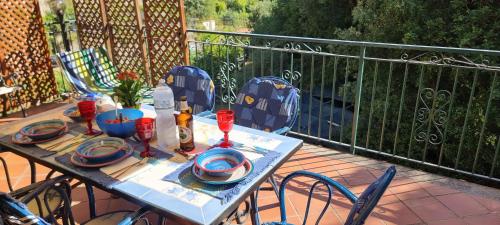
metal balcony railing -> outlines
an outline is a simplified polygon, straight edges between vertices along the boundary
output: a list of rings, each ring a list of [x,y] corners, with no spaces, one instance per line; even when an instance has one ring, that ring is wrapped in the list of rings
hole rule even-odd
[[[230,107],[236,99],[236,95],[244,83],[253,77],[273,75],[284,78],[301,90],[301,104],[299,118],[293,129],[292,135],[349,148],[352,153],[366,152],[451,171],[493,181],[500,181],[500,160],[498,155],[500,146],[499,111],[500,84],[497,77],[500,70],[500,51],[490,50],[366,42],[240,33],[188,30],[188,44],[191,64],[207,70],[215,79],[217,90],[217,104],[221,107]]]

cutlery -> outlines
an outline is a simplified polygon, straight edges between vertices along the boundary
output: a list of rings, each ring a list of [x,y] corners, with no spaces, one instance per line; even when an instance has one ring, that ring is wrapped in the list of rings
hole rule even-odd
[[[130,169],[138,167],[143,165],[148,162],[149,158],[143,158],[142,160],[138,162],[128,166],[124,168],[114,172],[110,174],[113,178],[117,179],[121,176],[125,174],[126,174],[126,172],[130,171]]]
[[[64,138],[62,141],[55,143],[54,144],[47,147],[46,150],[50,150],[54,149],[63,144],[70,141],[74,141],[73,140],[82,138],[85,135],[83,134],[79,134],[69,139],[64,140]]]
[[[41,156],[43,158],[51,156],[58,153],[65,153],[65,151],[76,145],[78,145],[86,141],[90,140],[99,136],[99,135],[95,136],[91,136],[90,138],[86,139],[82,139],[74,142],[67,145],[62,148],[55,151],[51,151],[51,152],[45,155]]]

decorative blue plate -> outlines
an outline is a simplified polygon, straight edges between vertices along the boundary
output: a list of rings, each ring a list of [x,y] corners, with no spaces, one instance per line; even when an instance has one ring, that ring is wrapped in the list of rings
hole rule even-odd
[[[195,166],[210,176],[231,176],[234,171],[241,167],[244,163],[246,158],[243,154],[236,150],[228,148],[221,148],[217,147],[209,150],[197,156],[194,161]]]
[[[81,167],[94,168],[98,168],[103,167],[117,163],[129,157],[133,154],[134,150],[130,145],[126,145],[128,146],[120,151],[124,153],[121,156],[112,160],[100,163],[91,163],[86,159],[79,157],[76,153],[76,151],[71,157],[71,163],[77,166]]]
[[[75,152],[76,155],[90,163],[103,163],[114,160],[121,157],[125,154],[125,149],[129,147],[123,139],[110,137],[103,137],[86,141],[79,146],[78,147]]]
[[[72,119],[73,121],[78,122],[84,122],[84,118],[81,117],[78,109],[77,106],[75,106],[70,108],[69,108],[64,111],[63,114],[63,115]]]
[[[194,177],[199,181],[206,184],[215,185],[223,185],[235,183],[239,182],[245,179],[248,175],[252,173],[254,167],[252,162],[250,160],[246,159],[245,160],[243,166],[239,167],[236,171],[233,172],[231,176],[222,177],[220,176],[211,176],[205,173],[199,168],[194,164],[193,163],[192,169],[191,171]]]
[[[61,120],[56,119],[54,120],[48,120],[36,122],[28,125],[21,128],[19,132],[24,136],[28,137],[33,140],[36,141],[51,139],[61,134],[61,132],[65,130],[66,128],[66,124],[65,122]]]

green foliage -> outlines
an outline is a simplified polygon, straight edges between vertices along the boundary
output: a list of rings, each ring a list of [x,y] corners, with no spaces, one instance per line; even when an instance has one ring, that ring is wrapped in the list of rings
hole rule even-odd
[[[488,175],[492,166],[496,164],[495,177],[500,177],[500,161],[492,162],[498,137],[500,124],[498,102],[500,85],[497,77],[493,83],[494,73],[482,71],[477,74],[477,80],[473,88],[475,71],[471,69],[454,70],[449,67],[405,65],[404,63],[394,63],[392,70],[387,62],[380,62],[376,73],[374,61],[367,61],[365,65],[365,77],[362,87],[360,121],[358,131],[358,145],[416,159],[443,165],[454,168],[458,160],[457,168],[471,172],[476,154],[479,160],[474,172]],[[500,1],[491,0],[477,1],[449,0],[450,1],[400,0],[361,0],[357,1],[337,0],[277,0],[270,14],[258,14],[252,23],[255,33],[338,39],[470,48],[500,49]],[[431,123],[418,124],[418,109],[424,108],[419,91],[419,87],[451,91],[456,80],[456,91],[450,101],[434,102],[438,106],[444,106],[443,111],[448,112],[449,106],[453,104],[445,125],[441,126]],[[309,57],[285,54],[282,67],[290,68],[292,59],[296,61],[304,59],[305,63],[299,67],[293,63],[296,70],[303,71],[302,80],[309,81],[313,73],[313,86],[309,87],[309,82],[299,84],[304,92],[316,88],[322,82],[329,84],[333,82],[334,65],[332,57],[327,57],[325,64],[325,80],[320,79],[322,60],[319,56],[313,60]],[[357,60],[352,60],[348,68],[344,57],[338,63],[335,96],[345,95],[347,101],[353,101],[357,79]],[[444,143],[435,145],[417,141],[415,137],[419,135],[420,129],[427,133],[442,133],[446,139]],[[371,57],[398,59],[402,51],[379,48],[369,48],[367,54]],[[345,46],[319,45],[327,52],[352,55],[359,55],[359,49]],[[474,62],[489,61],[491,65],[497,65],[500,59],[475,55],[464,56]],[[350,143],[350,128],[346,127],[344,134],[344,142]],[[269,56],[264,55],[263,63],[261,67],[269,67]],[[486,116],[486,106],[493,91],[489,114]],[[430,55],[423,55],[416,60],[430,61]],[[422,53],[417,51],[407,51],[411,58]],[[449,56],[459,58],[458,54]],[[471,92],[474,88],[474,93],[471,98]]]
[[[271,9],[272,0],[186,0],[185,4],[187,15],[188,24],[195,28],[202,28],[202,21],[215,20],[216,24],[217,30],[230,30],[232,31],[243,28],[248,28],[256,19],[262,15],[267,15]]]

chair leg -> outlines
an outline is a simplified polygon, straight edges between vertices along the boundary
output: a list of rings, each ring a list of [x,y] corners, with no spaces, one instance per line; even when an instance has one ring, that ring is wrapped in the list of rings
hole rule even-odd
[[[96,217],[95,200],[93,189],[93,188],[90,184],[86,183],[85,182],[85,187],[87,192],[89,204],[89,208],[91,220],[92,219]]]
[[[6,161],[1,157],[0,156],[0,161],[1,161],[3,166],[6,178],[9,191],[10,192],[14,191],[13,190],[13,189],[8,168]]]
[[[34,183],[36,183],[36,165],[33,161],[29,161],[29,163],[31,174],[31,181],[32,185]]]

